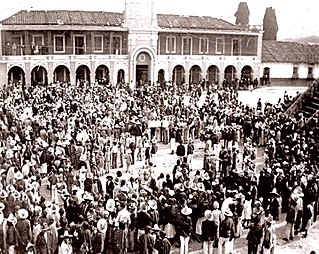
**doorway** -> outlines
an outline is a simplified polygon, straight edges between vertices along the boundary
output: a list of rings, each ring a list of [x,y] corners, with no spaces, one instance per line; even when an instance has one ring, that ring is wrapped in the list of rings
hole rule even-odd
[[[137,84],[142,85],[144,85],[148,83],[149,79],[149,66],[147,65],[137,65],[136,68],[136,80]]]

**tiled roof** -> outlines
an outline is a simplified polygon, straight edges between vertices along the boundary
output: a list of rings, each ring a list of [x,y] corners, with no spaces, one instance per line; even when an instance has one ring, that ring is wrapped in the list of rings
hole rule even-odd
[[[159,27],[164,28],[196,29],[215,30],[238,30],[242,29],[240,27],[223,20],[211,17],[205,16],[202,17],[198,16],[186,16],[166,14],[159,14],[157,15],[158,19],[158,23]]]
[[[314,44],[314,45],[309,44],[305,43],[296,42],[280,41],[263,41],[262,52],[262,62],[279,62],[286,63],[284,62],[295,63],[319,63],[319,45]]]
[[[99,26],[103,25],[114,26],[121,26],[123,22],[123,14],[121,13],[108,12],[96,11],[69,11],[65,10],[49,11],[27,11],[23,10],[5,19],[1,23],[5,25],[42,25],[57,24],[58,22],[62,22],[67,25],[94,25]]]
[[[98,26],[102,25],[115,26],[121,26],[124,21],[124,14],[122,13],[95,11],[69,11],[65,10],[47,11],[35,11],[37,10],[29,11],[23,10],[0,22],[5,25],[42,25],[57,24],[59,21],[66,25],[94,25]],[[223,20],[211,17],[190,16],[186,16],[166,14],[158,14],[158,24],[160,28],[192,29],[219,30],[240,30],[241,28]]]

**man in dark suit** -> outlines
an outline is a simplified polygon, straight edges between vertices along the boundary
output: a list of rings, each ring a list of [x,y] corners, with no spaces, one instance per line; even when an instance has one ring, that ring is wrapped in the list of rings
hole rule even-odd
[[[54,254],[54,245],[55,237],[49,227],[46,221],[43,221],[41,227],[41,231],[37,237],[35,245],[36,251],[37,254]]]

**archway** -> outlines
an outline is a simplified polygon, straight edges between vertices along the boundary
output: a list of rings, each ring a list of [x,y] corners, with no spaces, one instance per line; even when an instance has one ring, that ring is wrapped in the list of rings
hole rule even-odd
[[[69,69],[65,66],[64,65],[60,65],[56,67],[53,74],[54,78],[54,82],[70,82],[70,73]]]
[[[193,83],[194,84],[199,84],[201,81],[201,68],[197,65],[193,65],[195,66],[192,66],[189,72],[189,84]]]
[[[225,75],[224,77],[227,82],[229,82],[235,79],[236,79],[236,72],[237,72],[235,67],[231,65],[230,65],[226,67],[225,70]]]
[[[182,65],[178,65],[174,67],[173,72],[172,79],[173,83],[174,83],[179,86],[183,84],[184,82],[185,84],[185,70],[183,66]]]
[[[125,71],[123,69],[119,69],[121,70],[118,70],[117,77],[117,84],[125,84]]]
[[[207,70],[207,76],[206,78],[210,85],[211,84],[218,84],[219,82],[219,68],[217,66],[213,65],[211,65]]]
[[[90,83],[90,69],[85,65],[81,65],[77,68],[76,73],[76,84],[79,85],[89,85]]]
[[[21,83],[23,85],[25,85],[25,73],[23,69],[21,67],[17,66],[14,66],[10,68],[8,72],[8,83],[16,84]]]
[[[252,76],[253,71],[251,66],[247,65],[246,65],[242,68],[241,73],[241,79],[248,80],[252,80],[253,78],[253,74]]]
[[[147,84],[151,79],[151,61],[152,61],[151,57],[149,53],[142,51],[144,52],[139,53],[136,58],[136,73],[135,78],[136,76],[136,83],[140,86]]]
[[[109,84],[110,79],[109,74],[109,70],[107,66],[103,65],[99,65],[96,70],[95,73],[95,80],[100,84]]]
[[[158,72],[158,83],[162,85],[165,81],[165,71],[162,69],[161,68]]]
[[[47,85],[48,83],[47,70],[42,66],[38,65],[33,68],[31,72],[31,84],[34,85]]]

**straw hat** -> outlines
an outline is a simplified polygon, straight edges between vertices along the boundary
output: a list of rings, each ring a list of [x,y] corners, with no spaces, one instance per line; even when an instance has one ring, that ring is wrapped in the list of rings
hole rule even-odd
[[[5,206],[5,204],[1,202],[0,203],[0,211],[4,210]]]
[[[200,181],[197,185],[199,191],[203,192],[204,190],[205,192],[205,187],[203,183],[201,182]]]
[[[70,233],[66,230],[65,229],[63,236],[62,234],[61,238],[71,238],[74,236],[70,234],[68,234]]]
[[[152,230],[157,231],[161,231],[161,230],[158,225],[159,224],[155,224],[153,228],[152,229]]]
[[[6,186],[6,190],[8,193],[13,192],[15,191],[15,187],[11,184],[10,184]]]
[[[10,213],[7,219],[7,221],[13,224],[14,224],[18,221],[17,220],[12,213]]]
[[[205,172],[203,176],[203,179],[206,180],[210,180],[210,176],[209,176],[208,172]]]
[[[0,198],[3,199],[7,198],[8,197],[8,193],[4,190],[0,190]]]
[[[184,207],[181,211],[182,214],[187,216],[191,214],[192,213],[192,209],[186,206],[187,207]]]
[[[156,210],[157,210],[157,204],[155,200],[149,200],[148,203],[148,205],[151,209]]]
[[[97,230],[102,233],[105,233],[107,229],[107,221],[104,219],[99,219],[97,223]]]
[[[18,180],[22,180],[24,176],[23,175],[20,171],[17,171],[15,174],[15,179]]]
[[[25,209],[19,209],[17,212],[17,213],[19,217],[19,218],[23,219],[27,219],[29,215],[29,212]]]
[[[174,196],[175,195],[175,191],[170,189],[168,193],[170,197],[171,196]]]
[[[231,217],[233,216],[233,214],[230,209],[231,208],[227,207],[224,212],[224,216]]]
[[[210,221],[213,221],[213,215],[211,210],[206,210],[204,213],[205,218]]]
[[[110,212],[114,212],[115,208],[115,200],[113,199],[108,199],[106,205],[106,210]]]
[[[147,212],[147,204],[145,202],[141,202],[139,207],[139,211],[146,212]]]
[[[191,189],[194,191],[197,191],[198,189],[197,185],[194,181],[191,185]]]
[[[34,244],[33,244],[30,242],[29,242],[26,247],[26,251],[30,250],[30,249],[34,248]]]

